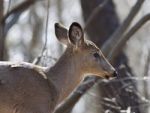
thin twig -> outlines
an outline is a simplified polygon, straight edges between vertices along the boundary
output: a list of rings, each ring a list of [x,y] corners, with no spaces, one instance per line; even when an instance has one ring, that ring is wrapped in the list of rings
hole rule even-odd
[[[40,61],[41,60],[41,56],[38,56],[37,58],[34,59],[34,61],[32,62],[32,64],[38,64]],[[55,62],[58,61],[58,59],[54,57],[51,56],[48,56],[48,58],[49,58]],[[46,55],[45,57],[47,57]],[[44,57],[44,56],[43,56]]]
[[[126,81],[124,82],[131,80],[136,82],[137,80],[137,82],[144,81],[146,82],[150,80],[150,77],[126,77],[117,79],[112,79],[108,80],[104,79],[99,80],[96,84],[110,83],[115,83],[123,81]]]
[[[108,2],[108,0],[103,0],[103,2],[96,7],[93,11],[85,24],[84,32],[85,31],[86,31],[89,26],[98,13],[101,11]]]
[[[144,76],[148,77],[149,75],[148,76],[149,72],[148,74],[150,67],[150,50],[148,50],[147,60],[145,62],[144,75]],[[147,90],[149,87],[149,82],[144,82],[144,93],[145,97],[149,99],[149,90]]]
[[[141,19],[132,27],[130,29],[127,33],[118,40],[110,52],[108,56],[108,58],[112,63],[113,61],[115,58],[115,57],[119,55],[119,54],[122,50],[128,40],[146,23],[150,20],[150,14],[148,14]]]
[[[36,58],[33,62],[33,64],[38,64],[43,56],[44,54],[45,49],[46,51],[47,45],[48,32],[48,28],[49,14],[50,0],[47,0],[47,11],[46,22],[45,35],[45,40],[44,45],[41,52],[41,55]]]
[[[47,13],[46,19],[46,23],[45,36],[45,42],[43,47],[42,54],[42,56],[47,47],[47,43],[48,33],[48,29],[49,15],[49,10],[50,4],[50,0],[48,0]]]
[[[102,46],[102,50],[106,57],[107,57],[109,53],[112,49],[115,44],[116,46],[116,43],[118,40],[124,33],[128,28],[130,25],[132,21],[139,11],[142,5],[145,0],[137,0],[136,4],[133,6],[130,12],[127,17],[122,24],[110,38],[111,39],[107,40],[107,42]]]
[[[98,104],[99,107],[100,105],[100,104],[105,106],[106,107],[110,109],[114,109],[118,111],[121,110],[121,107],[116,105],[111,104],[107,102],[99,101]]]
[[[145,70],[144,71],[144,76],[148,77],[148,74],[150,66],[150,48],[148,51],[147,60],[145,65],[145,69],[144,67]]]

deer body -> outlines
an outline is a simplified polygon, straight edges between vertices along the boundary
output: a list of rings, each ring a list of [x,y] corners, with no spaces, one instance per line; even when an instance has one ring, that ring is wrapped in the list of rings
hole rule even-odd
[[[57,24],[55,26],[56,35],[59,40],[64,43],[67,44],[67,48],[65,52],[58,61],[52,68],[46,68],[38,66],[28,63],[15,63],[1,62],[0,65],[0,113],[51,113],[56,105],[71,93],[73,90],[79,83],[83,77],[84,74],[90,73],[102,77],[114,76],[115,69],[109,64],[100,51],[93,43],[89,41],[85,41],[83,37],[82,29],[79,24],[73,23],[69,30],[69,42],[68,37],[66,33],[67,30]]]
[[[30,68],[27,68],[28,65],[25,62],[24,66],[20,65],[18,65],[16,66],[12,64],[8,64],[0,68],[0,113],[50,113],[56,103],[56,90],[53,84],[49,83],[46,77],[33,68],[35,68],[33,65],[32,69],[30,64]]]

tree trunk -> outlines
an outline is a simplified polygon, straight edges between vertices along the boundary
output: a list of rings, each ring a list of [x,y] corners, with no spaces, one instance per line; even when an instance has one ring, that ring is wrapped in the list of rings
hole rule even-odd
[[[121,81],[113,82],[106,82],[108,83],[103,82],[96,87],[95,89],[99,91],[98,99],[96,99],[94,100],[98,101],[100,107],[96,107],[96,109],[97,113],[103,113],[106,111],[110,111],[110,113],[120,113],[120,110],[126,110],[129,106],[139,105],[140,101],[140,97],[138,96],[137,95],[135,91],[136,89],[135,82],[134,84],[132,80],[124,81],[128,84],[133,84],[129,86],[133,87],[130,89],[134,91],[131,93],[127,91],[128,87],[122,89],[123,86],[127,84],[125,83],[120,80]],[[93,19],[86,29],[87,33],[92,41],[96,43],[99,47],[103,47],[101,46],[106,43],[104,42],[109,38],[119,25],[119,20],[116,13],[115,9],[115,5],[114,5],[112,0],[108,0],[108,2],[98,14]],[[127,58],[123,52],[120,56],[118,56],[114,64],[116,68],[118,68],[119,72],[121,77],[127,77],[129,72],[130,73],[131,76],[132,74],[130,69],[128,65],[128,61]],[[87,0],[81,0],[81,5],[83,13],[83,17],[85,22],[85,24],[93,11],[97,6],[103,2],[103,0],[92,0],[92,2],[90,2]],[[138,107],[134,109],[132,109],[132,110],[137,113],[140,113],[140,111]],[[119,68],[120,64],[124,64],[126,68],[125,69]],[[92,99],[91,101],[92,96],[88,101],[91,103]],[[86,104],[86,106],[88,106],[87,109],[91,107],[89,106]],[[114,103],[112,99],[116,99]],[[90,97],[90,96],[87,95],[86,97]],[[104,103],[100,105],[100,103]],[[121,93],[118,92],[121,91]],[[133,95],[133,97],[130,96]],[[133,98],[134,96],[134,100]],[[90,104],[88,103],[90,105],[92,104]]]
[[[97,44],[100,48],[104,43],[108,38],[109,38],[119,25],[119,21],[115,11],[115,7],[112,1],[110,0],[108,0],[108,4],[107,2],[106,4],[98,13],[93,19],[87,29],[86,28],[87,33],[93,42]],[[94,9],[100,5],[104,0],[92,0],[92,2],[88,0],[81,0],[81,4],[83,13],[83,17],[85,22],[85,24],[92,13]]]

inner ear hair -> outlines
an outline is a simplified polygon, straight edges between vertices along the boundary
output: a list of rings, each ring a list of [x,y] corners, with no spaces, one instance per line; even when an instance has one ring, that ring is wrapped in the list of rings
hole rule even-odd
[[[84,35],[82,27],[80,26],[81,25],[76,22],[75,22],[71,24],[69,31],[69,38],[70,42],[74,44],[75,45],[80,45],[84,40],[84,36],[82,35]]]

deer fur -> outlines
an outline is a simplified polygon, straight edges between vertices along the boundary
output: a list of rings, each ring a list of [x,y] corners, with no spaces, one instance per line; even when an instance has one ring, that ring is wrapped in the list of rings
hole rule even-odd
[[[55,24],[55,33],[58,40],[64,44],[67,45],[67,49],[57,62],[53,67],[42,67],[28,63],[24,62],[20,63],[4,62],[0,62],[0,113],[51,113],[54,109],[56,105],[68,96],[79,83],[83,79],[84,75],[89,74],[93,74],[100,77],[104,78],[111,77],[115,76],[115,70],[109,63],[105,58],[98,47],[92,42],[85,39],[83,31],[81,27],[78,23],[75,22],[70,25],[69,31],[64,27],[59,24]]]

